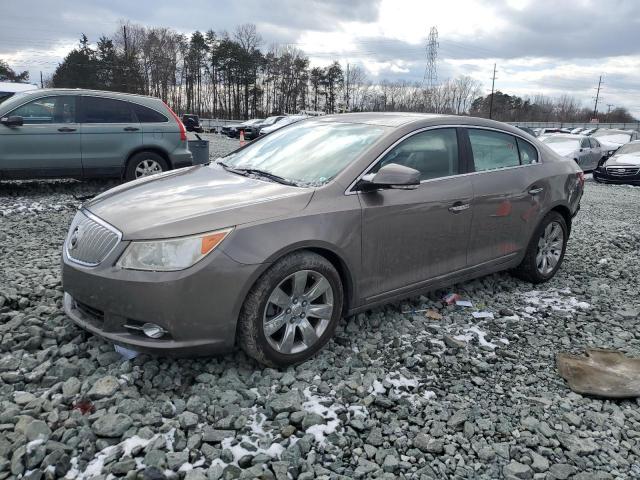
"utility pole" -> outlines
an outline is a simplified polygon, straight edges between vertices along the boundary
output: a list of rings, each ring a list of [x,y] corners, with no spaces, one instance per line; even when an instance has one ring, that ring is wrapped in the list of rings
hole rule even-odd
[[[40,78],[41,88],[44,88],[43,81],[43,75],[41,70],[40,73]]]
[[[492,119],[493,106],[494,92],[495,83],[496,75],[496,64],[494,63],[493,75],[492,80],[492,85],[490,101],[489,119]]]
[[[347,114],[350,110],[349,109],[349,70],[350,66],[348,61],[347,63],[346,70],[346,110]]]
[[[602,80],[602,75],[600,75],[599,80],[598,86],[597,88],[597,92],[595,100],[594,110],[593,114],[593,118],[597,118],[597,110],[599,98],[599,93],[601,88]]]

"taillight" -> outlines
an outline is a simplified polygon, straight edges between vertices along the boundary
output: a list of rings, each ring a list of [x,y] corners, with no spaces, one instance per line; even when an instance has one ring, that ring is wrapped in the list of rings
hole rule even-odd
[[[167,104],[163,102],[165,106],[169,111],[178,124],[180,131],[180,140],[182,141],[186,141],[187,139],[186,129],[184,125],[180,119],[176,114]]]
[[[583,171],[579,171],[581,172],[578,172],[578,183],[581,185],[579,186],[584,186],[585,182],[585,175]]]

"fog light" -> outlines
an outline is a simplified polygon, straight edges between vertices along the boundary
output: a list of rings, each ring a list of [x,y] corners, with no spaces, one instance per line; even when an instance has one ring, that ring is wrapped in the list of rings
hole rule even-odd
[[[151,338],[156,339],[162,337],[167,331],[160,326],[152,323],[146,323],[142,325],[142,330],[145,335]]]

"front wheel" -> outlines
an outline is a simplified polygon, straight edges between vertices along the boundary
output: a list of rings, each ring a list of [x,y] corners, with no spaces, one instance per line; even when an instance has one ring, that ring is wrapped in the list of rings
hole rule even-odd
[[[307,360],[323,347],[331,338],[342,315],[343,297],[343,289],[340,276],[333,265],[323,257],[312,252],[302,251],[286,256],[277,262],[259,278],[244,302],[238,321],[238,342],[247,354],[264,364],[275,367],[283,367]]]
[[[525,256],[521,263],[514,271],[514,275],[522,279],[536,284],[548,281],[555,275],[561,264],[565,254],[568,237],[567,223],[561,214],[555,211],[550,211],[543,219],[535,231],[526,251]]]
[[[168,170],[168,165],[162,156],[154,152],[143,151],[132,156],[127,165],[125,173],[125,180],[129,181],[163,172]]]

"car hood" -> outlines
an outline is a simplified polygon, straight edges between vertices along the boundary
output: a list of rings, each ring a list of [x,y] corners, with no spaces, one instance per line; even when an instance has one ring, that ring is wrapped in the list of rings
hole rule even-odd
[[[622,143],[613,142],[609,140],[604,140],[598,139],[598,140],[604,150],[616,150],[621,146],[624,144]]]
[[[313,189],[296,187],[248,177],[228,172],[218,165],[212,164],[181,169],[123,184],[96,197],[83,207],[121,231],[125,240],[160,239],[195,234],[291,214],[306,207],[313,194]]]
[[[619,154],[612,157],[606,162],[606,166],[640,166],[640,155],[636,154]]]

